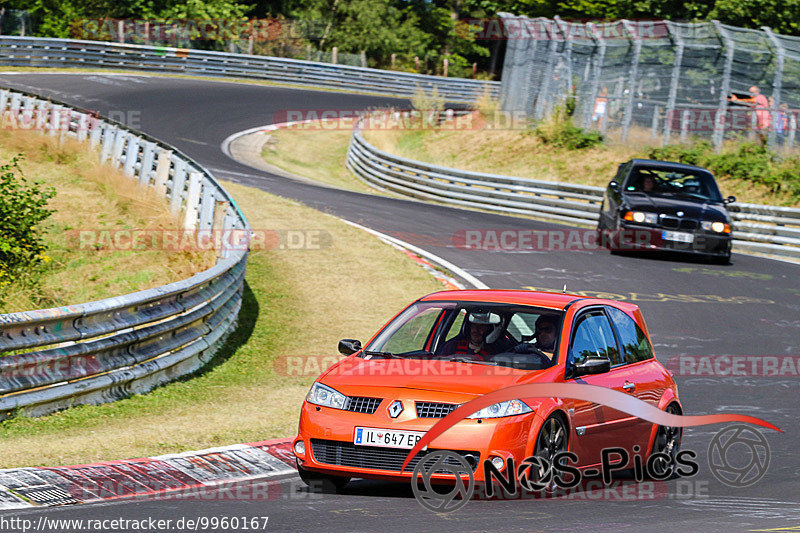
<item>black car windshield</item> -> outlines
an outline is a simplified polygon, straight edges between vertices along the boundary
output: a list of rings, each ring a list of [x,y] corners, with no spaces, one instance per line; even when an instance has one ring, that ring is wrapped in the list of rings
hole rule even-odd
[[[721,202],[722,196],[712,175],[708,172],[700,170],[667,168],[661,167],[637,166],[632,171],[626,182],[625,190],[629,192],[638,192],[651,195],[680,196],[702,201]]]
[[[417,302],[405,310],[387,325],[359,355],[365,358],[430,358],[482,364],[492,364],[532,370],[546,368],[555,364],[557,358],[556,349],[560,335],[563,313],[557,310],[510,304],[475,302]]]

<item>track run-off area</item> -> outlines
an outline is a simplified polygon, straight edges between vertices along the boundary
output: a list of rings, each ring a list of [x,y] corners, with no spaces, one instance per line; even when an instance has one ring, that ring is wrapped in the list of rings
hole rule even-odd
[[[599,296],[637,303],[644,313],[659,360],[674,372],[686,414],[744,413],[762,418],[781,428],[785,433],[765,432],[771,449],[769,471],[755,486],[734,489],[719,482],[707,469],[707,450],[718,426],[685,430],[682,448],[696,451],[701,469],[690,483],[671,480],[658,498],[591,497],[546,501],[473,501],[455,513],[434,516],[414,500],[409,486],[356,480],[339,494],[310,494],[295,475],[272,482],[282,486],[274,499],[234,500],[225,499],[124,501],[8,512],[5,517],[94,518],[269,517],[266,530],[293,531],[428,531],[446,529],[465,531],[508,530],[654,530],[745,531],[800,527],[800,458],[795,449],[800,440],[797,410],[800,399],[800,378],[797,363],[800,349],[800,264],[734,253],[731,264],[723,266],[672,257],[611,255],[607,250],[508,250],[466,249],[453,238],[467,231],[494,232],[564,231],[568,226],[347,191],[275,175],[240,164],[224,154],[220,144],[233,133],[272,123],[275,117],[286,117],[286,110],[346,110],[409,105],[408,100],[221,81],[139,75],[39,73],[0,73],[0,85],[44,95],[124,122],[180,149],[223,180],[234,181],[292,199],[414,245],[456,265],[491,288],[562,290],[586,296]]]

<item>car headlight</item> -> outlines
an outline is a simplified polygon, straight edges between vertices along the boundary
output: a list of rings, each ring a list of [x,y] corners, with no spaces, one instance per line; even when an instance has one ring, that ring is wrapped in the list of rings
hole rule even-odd
[[[497,403],[484,408],[467,417],[467,418],[471,419],[496,418],[517,415],[532,412],[532,409],[525,403],[517,398],[513,400],[507,401]]]
[[[730,224],[719,222],[701,221],[701,227],[703,230],[716,232],[717,233],[723,233],[730,234],[731,230]]]
[[[317,405],[329,407],[337,409],[344,409],[347,402],[347,397],[341,393],[329,387],[316,382],[311,387],[307,395],[306,400],[310,403]]]
[[[624,218],[626,221],[630,221],[638,223],[645,223],[654,225],[658,223],[658,215],[655,213],[650,213],[635,211],[629,211],[625,213]]]

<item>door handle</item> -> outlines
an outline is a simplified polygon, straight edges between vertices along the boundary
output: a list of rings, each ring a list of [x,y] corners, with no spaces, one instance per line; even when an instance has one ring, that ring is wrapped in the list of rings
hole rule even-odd
[[[622,388],[627,392],[631,392],[635,390],[635,384],[630,382],[625,382],[625,383]]]

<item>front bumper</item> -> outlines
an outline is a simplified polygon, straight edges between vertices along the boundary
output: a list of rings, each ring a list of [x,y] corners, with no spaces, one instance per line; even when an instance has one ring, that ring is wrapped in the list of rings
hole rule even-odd
[[[411,479],[414,467],[424,455],[436,450],[448,450],[457,452],[472,466],[477,482],[483,479],[482,461],[493,456],[500,456],[504,461],[511,456],[518,462],[530,455],[529,444],[531,431],[538,420],[535,412],[503,418],[477,420],[471,419],[463,420],[432,442],[426,450],[415,456],[403,472],[399,470],[410,450],[404,449],[353,445],[356,426],[412,431],[427,431],[440,419],[412,417],[413,401],[403,401],[409,405],[398,419],[391,419],[385,412],[385,408],[380,408],[372,415],[316,406],[304,401],[301,413],[299,433],[292,443],[292,450],[297,440],[304,440],[305,453],[296,455],[300,466],[305,469],[333,475],[401,481]],[[434,474],[431,479],[443,481],[453,480],[453,475]]]
[[[617,251],[652,251],[663,250],[675,252],[698,254],[723,257],[730,255],[732,238],[731,234],[722,234],[698,230],[691,231],[683,230],[676,230],[633,224],[622,220],[620,224],[620,230],[616,232],[615,238],[610,239],[611,249]],[[691,243],[680,242],[663,238],[664,231],[669,231],[692,234],[693,238]]]

